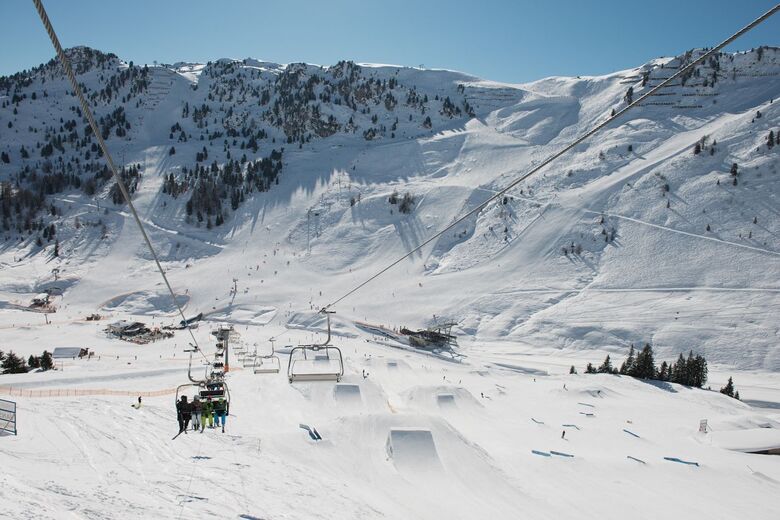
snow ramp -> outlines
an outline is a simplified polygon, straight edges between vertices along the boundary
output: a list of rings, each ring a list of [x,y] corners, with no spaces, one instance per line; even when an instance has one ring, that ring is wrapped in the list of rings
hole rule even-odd
[[[441,466],[432,433],[426,429],[411,429],[391,428],[387,438],[386,449],[388,456],[398,469],[408,471],[440,470]]]

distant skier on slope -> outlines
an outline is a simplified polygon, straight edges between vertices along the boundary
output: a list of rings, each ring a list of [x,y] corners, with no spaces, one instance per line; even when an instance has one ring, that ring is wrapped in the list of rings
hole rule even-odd
[[[188,401],[186,396],[182,396],[178,402],[176,403],[177,417],[179,425],[179,433],[183,432],[186,434],[187,427],[191,418],[191,406]]]
[[[227,404],[222,396],[214,404],[214,414],[216,417],[216,423],[218,427],[221,422],[222,433],[226,432],[225,431],[225,424],[226,420]]]

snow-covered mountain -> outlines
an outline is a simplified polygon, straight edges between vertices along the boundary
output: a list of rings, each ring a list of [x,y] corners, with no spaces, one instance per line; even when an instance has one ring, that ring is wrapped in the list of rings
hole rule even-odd
[[[106,322],[138,319],[153,328],[180,320],[56,62],[0,80],[0,350],[28,357],[56,347],[90,348],[92,357],[56,359],[56,370],[0,375],[0,398],[17,402],[17,437],[0,432],[0,518],[330,518],[447,519],[733,517],[777,519],[778,458],[753,453],[780,448],[780,225],[778,197],[780,50],[766,47],[743,53],[721,54],[512,191],[335,306],[333,343],[342,349],[344,374],[341,381],[289,382],[285,372],[295,344],[324,340],[325,321],[318,311],[457,218],[698,55],[699,50],[601,77],[549,78],[523,85],[498,84],[457,72],[341,62],[331,67],[238,60],[139,67],[90,48],[68,51],[116,161],[187,316],[205,313],[200,326],[141,346],[106,334]],[[177,430],[174,398],[197,393],[186,371],[200,379],[216,352],[211,328],[221,321],[233,325],[229,353],[230,412],[226,428],[173,436]],[[631,347],[653,344],[656,366],[689,351],[706,356],[710,371],[703,389],[618,375],[581,373],[587,362],[600,363],[608,353],[617,367]],[[452,357],[410,348],[391,329],[422,327],[444,319],[454,321],[458,344]],[[256,373],[252,354],[271,356],[276,348],[280,373]],[[28,304],[45,290],[57,312],[43,313]],[[716,392],[732,376],[743,401]],[[184,351],[195,338],[204,357]],[[317,351],[312,366],[333,364]],[[8,412],[1,408],[0,430],[8,426]]]
[[[187,310],[237,322],[281,324],[327,303],[507,184],[510,180],[698,56],[699,50],[601,77],[549,78],[523,85],[498,84],[457,72],[344,62],[328,67],[304,64],[282,65],[250,59],[141,67],[93,49],[78,47],[68,51],[115,160],[125,166],[125,177],[178,291],[188,290]],[[515,190],[337,307],[341,319],[423,327],[439,315],[458,322],[462,351],[495,342],[503,349],[568,350],[600,350],[623,354],[631,343],[651,342],[662,357],[674,358],[680,350],[702,352],[713,362],[745,368],[780,369],[778,312],[780,308],[780,220],[778,216],[778,147],[770,146],[769,135],[778,138],[780,114],[773,99],[780,91],[780,50],[764,47],[748,52],[717,56]],[[63,290],[62,305],[156,315],[172,311],[60,68],[54,61],[0,80],[0,178],[2,182],[2,299],[12,303],[54,285]],[[56,284],[50,270],[60,268]]]

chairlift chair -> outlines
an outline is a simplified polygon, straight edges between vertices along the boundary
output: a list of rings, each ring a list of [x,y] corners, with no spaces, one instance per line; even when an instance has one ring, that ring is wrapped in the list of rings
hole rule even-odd
[[[214,399],[224,398],[226,402],[226,407],[227,413],[229,413],[230,399],[230,394],[228,386],[224,378],[224,364],[219,362],[210,363],[211,370],[205,377],[205,379],[195,379],[192,374],[192,354],[198,351],[197,346],[184,352],[189,352],[190,356],[188,367],[188,376],[189,382],[178,386],[176,391],[175,402],[179,401],[182,395],[190,394],[187,399],[191,402],[196,394],[202,402],[210,397]],[[189,387],[190,391],[186,392]]]
[[[330,312],[323,309],[321,312],[327,315],[327,327],[328,333],[326,341],[322,344],[302,345],[296,346],[290,351],[287,374],[290,383],[301,381],[340,381],[344,374],[343,356],[339,348],[330,344],[331,337]]]
[[[256,357],[254,366],[253,370],[255,374],[276,373],[280,372],[281,366],[280,360],[276,355],[271,357]]]
[[[247,354],[243,359],[243,367],[245,368],[254,367],[255,363],[255,358],[257,357],[253,354]]]
[[[281,368],[280,359],[275,355],[275,351],[273,345],[273,340],[271,340],[271,350],[269,354],[263,355],[256,355],[253,370],[254,374],[275,373],[279,373]]]

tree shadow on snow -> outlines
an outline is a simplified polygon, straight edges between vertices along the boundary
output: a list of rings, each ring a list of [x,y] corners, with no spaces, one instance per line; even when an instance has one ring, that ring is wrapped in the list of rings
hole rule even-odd
[[[677,393],[677,390],[669,382],[656,380],[639,379],[639,381],[665,391],[673,393]]]

